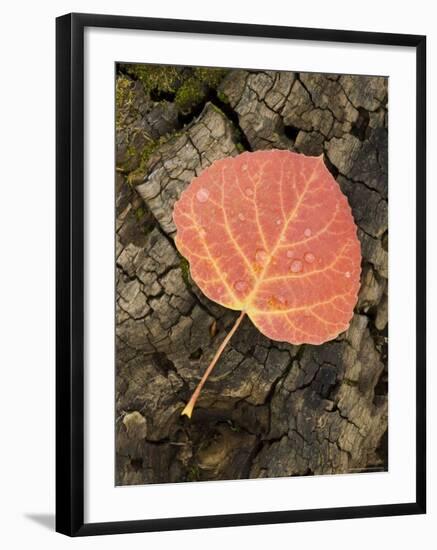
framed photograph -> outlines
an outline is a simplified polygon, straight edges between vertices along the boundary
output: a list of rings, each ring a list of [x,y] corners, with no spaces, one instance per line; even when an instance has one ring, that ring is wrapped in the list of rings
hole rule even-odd
[[[425,47],[425,36],[69,13],[57,19],[57,531],[73,536],[261,524],[425,513]]]

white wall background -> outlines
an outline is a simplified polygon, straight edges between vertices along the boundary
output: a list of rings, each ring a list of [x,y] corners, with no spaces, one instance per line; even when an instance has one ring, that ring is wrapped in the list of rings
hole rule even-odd
[[[206,2],[191,0],[144,3],[137,1],[59,0],[53,4],[16,0],[2,5],[0,39],[0,159],[1,188],[0,201],[0,297],[0,408],[0,544],[7,549],[30,547],[52,549],[75,548],[140,548],[144,547],[206,549],[248,547],[252,549],[268,548],[274,545],[310,549],[323,547],[350,546],[357,550],[389,547],[430,549],[435,547],[437,536],[437,480],[432,463],[437,460],[435,420],[437,416],[436,400],[432,398],[437,389],[437,354],[433,345],[436,323],[429,313],[428,346],[429,414],[429,495],[427,516],[375,519],[272,526],[116,536],[72,540],[53,532],[54,518],[54,253],[55,49],[55,16],[71,11],[210,20],[424,34],[428,35],[428,101],[429,152],[437,147],[435,96],[437,92],[437,32],[434,2],[421,0],[406,4],[398,1],[362,0],[356,3],[349,0],[269,1],[253,0]],[[436,181],[437,170],[430,153],[428,169],[429,239],[428,300],[430,313],[437,309],[437,291],[433,283],[437,278],[436,244],[437,218],[433,212],[437,201]]]

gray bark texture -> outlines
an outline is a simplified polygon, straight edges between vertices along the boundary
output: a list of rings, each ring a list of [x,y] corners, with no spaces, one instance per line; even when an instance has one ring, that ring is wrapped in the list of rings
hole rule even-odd
[[[170,68],[163,87],[158,79],[151,83],[133,66],[120,66],[117,78],[116,267],[116,481],[117,485],[348,473],[387,469],[387,404],[388,400],[387,343],[388,214],[387,199],[387,79],[380,77],[347,76],[265,71],[232,70],[211,76],[188,68]],[[190,277],[188,263],[179,255],[174,244],[173,204],[193,178],[217,159],[249,150],[284,148],[309,155],[321,155],[348,198],[357,224],[363,254],[361,292],[349,330],[334,340],[319,346],[274,343],[264,336],[245,318],[203,389],[191,420],[179,415],[237,314],[208,300]]]

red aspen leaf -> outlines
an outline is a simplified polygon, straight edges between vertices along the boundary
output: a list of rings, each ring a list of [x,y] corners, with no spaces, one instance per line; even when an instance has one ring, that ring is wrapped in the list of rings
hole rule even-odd
[[[313,157],[282,150],[274,150],[243,154],[216,161],[191,182],[175,205],[173,217],[177,230],[175,241],[179,251],[189,261],[192,278],[208,298],[228,308],[245,312],[257,328],[269,338],[294,344],[321,344],[334,338],[349,327],[360,284],[361,252],[350,207],[338,184],[324,165],[323,156]]]

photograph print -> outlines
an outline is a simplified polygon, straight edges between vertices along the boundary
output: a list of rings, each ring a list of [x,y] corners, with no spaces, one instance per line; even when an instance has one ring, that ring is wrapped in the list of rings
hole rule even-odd
[[[377,472],[388,472],[388,100],[388,79],[384,76],[333,74],[250,69],[117,63],[115,67],[115,294],[116,348],[115,399],[116,486]]]

